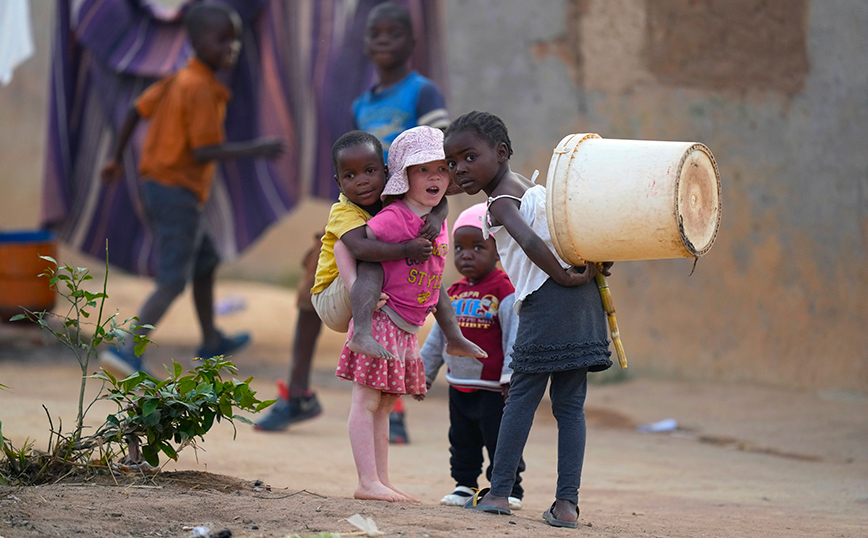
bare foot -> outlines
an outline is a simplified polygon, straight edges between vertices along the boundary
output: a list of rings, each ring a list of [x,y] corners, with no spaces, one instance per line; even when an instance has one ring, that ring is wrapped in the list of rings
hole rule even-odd
[[[378,482],[365,487],[359,485],[354,493],[354,499],[373,500],[380,500],[392,502],[404,501],[408,500],[394,490]]]
[[[381,291],[380,297],[376,305],[375,310],[376,311],[381,309],[385,305],[389,298],[389,297],[386,293],[382,292]]]
[[[395,359],[396,357],[375,340],[370,334],[358,333],[354,333],[347,343],[347,347],[354,352],[370,356],[370,357],[386,359]]]
[[[403,500],[407,502],[411,502],[420,503],[421,501],[415,498],[391,484],[386,485],[395,492],[405,498]]]
[[[447,341],[446,352],[451,355],[458,356],[466,356],[479,358],[483,358],[487,357],[487,353],[474,343],[463,337],[452,339]]]

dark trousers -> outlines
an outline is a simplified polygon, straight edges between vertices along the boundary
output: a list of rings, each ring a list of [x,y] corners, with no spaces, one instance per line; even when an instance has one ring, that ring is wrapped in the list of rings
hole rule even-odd
[[[490,482],[504,405],[503,397],[500,392],[481,390],[470,392],[462,392],[450,386],[449,395],[450,428],[449,430],[451,474],[456,484],[473,488],[478,488],[478,478],[481,473],[484,459],[483,448],[487,451],[489,463],[486,469],[486,477]],[[523,498],[523,489],[521,485],[521,473],[526,469],[523,459],[519,458],[511,491],[508,496]]]
[[[580,485],[586,438],[584,404],[587,392],[587,368],[559,372],[534,374],[519,372],[513,372],[507,401],[499,434],[501,439],[494,461],[494,467],[491,482],[491,491],[494,495],[502,497],[509,495],[517,468],[524,467],[521,458],[533,421],[535,412],[550,381],[550,396],[553,414],[558,424],[558,476],[555,497],[577,503]]]

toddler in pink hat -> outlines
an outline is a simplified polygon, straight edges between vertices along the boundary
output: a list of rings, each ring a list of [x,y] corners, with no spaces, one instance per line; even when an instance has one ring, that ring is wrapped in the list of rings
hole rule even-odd
[[[420,356],[417,335],[428,314],[436,309],[435,315],[447,338],[449,352],[454,355],[485,357],[486,352],[463,336],[446,293],[441,293],[442,276],[449,245],[447,227],[444,221],[432,246],[433,254],[425,261],[403,259],[382,261],[383,291],[388,297],[385,306],[372,315],[371,336],[387,352],[376,355],[361,353],[348,345],[354,336],[356,312],[349,326],[348,339],[342,351],[336,371],[336,376],[353,382],[353,392],[348,424],[349,436],[360,482],[354,494],[356,498],[395,501],[416,500],[389,483],[387,469],[378,468],[388,457],[389,414],[401,394],[419,395],[426,392],[425,369]],[[390,176],[383,193],[397,197],[366,223],[365,232],[368,239],[389,243],[401,243],[418,236],[426,215],[442,201],[450,181],[443,151],[443,133],[436,129],[424,126],[406,130],[393,141],[389,152]]]

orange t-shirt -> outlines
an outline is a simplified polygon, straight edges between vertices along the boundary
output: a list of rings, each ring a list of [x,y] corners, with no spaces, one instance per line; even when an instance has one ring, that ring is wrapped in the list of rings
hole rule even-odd
[[[169,186],[186,188],[194,192],[202,203],[208,198],[215,167],[214,163],[198,163],[193,156],[192,150],[204,146],[222,144],[225,139],[223,124],[227,105],[231,93],[215,76],[211,69],[194,57],[184,69],[155,83],[143,92],[136,102],[136,108],[140,116],[151,119],[151,123],[146,136],[140,163],[140,172],[143,176]]]

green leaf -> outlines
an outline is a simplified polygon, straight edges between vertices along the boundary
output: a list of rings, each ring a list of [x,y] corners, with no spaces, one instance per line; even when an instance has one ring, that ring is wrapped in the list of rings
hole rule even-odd
[[[146,462],[155,467],[159,467],[159,460],[157,448],[149,444],[145,444],[147,445],[142,446],[142,455]]]
[[[172,376],[176,379],[180,377],[183,373],[183,369],[182,365],[177,362],[173,361],[173,366],[172,364],[174,376]]]
[[[142,415],[146,417],[151,414],[155,412],[160,403],[159,400],[153,399],[149,399],[144,402],[142,406]]]
[[[134,348],[134,352],[137,357],[141,357],[141,356],[144,352],[148,344],[147,340],[142,340],[137,343],[136,344]]]
[[[40,255],[39,258],[43,259],[43,260],[51,262],[53,265],[57,266],[58,264],[56,260],[52,257],[50,256],[46,256]]]
[[[170,444],[166,443],[162,443],[161,446],[162,451],[170,458],[175,461],[178,461],[178,456],[175,450]]]
[[[272,405],[278,401],[278,399],[274,399],[270,400],[262,401],[256,406],[255,412],[258,412]]]
[[[162,414],[160,410],[156,409],[150,413],[142,416],[142,423],[146,426],[155,426],[160,423],[160,419]]]
[[[18,321],[23,319],[27,319],[27,316],[24,314],[17,314],[12,317],[11,317],[9,321],[11,322]]]

